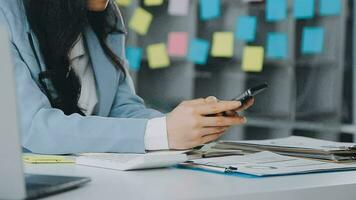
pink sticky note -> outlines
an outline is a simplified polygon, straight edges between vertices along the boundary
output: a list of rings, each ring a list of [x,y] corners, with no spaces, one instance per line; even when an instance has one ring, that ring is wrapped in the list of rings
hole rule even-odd
[[[168,38],[168,54],[171,56],[182,57],[186,56],[187,52],[188,38],[188,33],[184,32],[170,32]]]

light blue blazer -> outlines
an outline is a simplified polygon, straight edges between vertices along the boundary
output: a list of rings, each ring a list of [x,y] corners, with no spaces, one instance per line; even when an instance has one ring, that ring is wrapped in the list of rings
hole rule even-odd
[[[125,81],[118,81],[123,78],[123,73],[115,69],[104,53],[94,32],[88,27],[84,34],[91,59],[97,84],[97,90],[99,101],[97,109],[97,116],[90,116],[84,117],[75,113],[67,117],[61,110],[53,109],[39,82],[38,76],[40,69],[45,70],[45,65],[39,49],[39,45],[34,34],[31,30],[26,15],[23,0],[0,0],[0,25],[7,27],[10,34],[11,48],[15,69],[22,138],[22,144],[24,148],[35,153],[52,154],[64,154],[88,152],[122,152],[145,153],[144,136],[148,119],[164,116],[157,111],[146,108],[142,99],[135,94],[131,77],[128,75]],[[109,46],[127,63],[125,56],[125,34],[113,34],[108,37]],[[36,60],[34,52],[30,44],[30,36],[34,42],[35,50],[39,56],[40,64]],[[124,27],[122,20],[119,26]]]

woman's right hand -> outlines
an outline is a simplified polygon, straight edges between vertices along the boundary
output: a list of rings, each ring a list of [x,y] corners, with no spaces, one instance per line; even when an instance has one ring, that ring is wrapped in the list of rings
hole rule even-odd
[[[241,102],[235,101],[223,101],[211,100],[211,97],[206,99],[200,99],[189,101],[184,101],[171,112],[167,116],[167,124],[168,140],[170,149],[174,149],[178,150],[191,148],[208,143],[217,139],[231,126],[236,125],[240,125],[246,123],[245,117],[236,115],[234,116],[223,116],[218,114],[226,111],[237,110],[241,107]]]

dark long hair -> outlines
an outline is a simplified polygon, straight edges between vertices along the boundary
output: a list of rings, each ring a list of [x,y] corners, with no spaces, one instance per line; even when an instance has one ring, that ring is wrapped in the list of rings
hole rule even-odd
[[[106,41],[109,34],[118,33],[125,34],[124,30],[117,27],[121,16],[115,3],[111,0],[106,10],[101,12],[92,12],[87,9],[87,0],[24,0],[26,7],[27,16],[31,27],[35,34],[39,42],[40,49],[43,56],[46,67],[46,71],[40,74],[40,79],[48,79],[52,84],[57,95],[54,98],[52,94],[47,94],[53,107],[60,109],[67,115],[75,113],[83,114],[78,106],[78,102],[81,88],[79,79],[70,67],[69,54],[74,44],[87,27],[91,27],[95,33],[105,54],[112,62],[115,67],[126,75],[121,59],[111,50]],[[99,66],[102,67],[110,67],[108,66]]]

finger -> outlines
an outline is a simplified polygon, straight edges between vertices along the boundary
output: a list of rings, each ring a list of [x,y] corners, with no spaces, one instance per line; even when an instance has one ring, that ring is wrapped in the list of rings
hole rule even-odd
[[[216,127],[229,126],[245,124],[246,122],[246,118],[242,116],[228,117],[222,117],[218,116],[216,117],[204,117],[201,119],[201,123],[203,127]]]
[[[210,96],[206,98],[205,101],[207,103],[216,103],[220,101],[214,96]]]
[[[249,108],[253,105],[255,100],[253,99],[255,98],[252,98],[250,99],[244,104],[239,108],[235,111],[240,112],[245,110]]]
[[[218,133],[216,134],[208,135],[202,138],[202,144],[204,144],[209,143],[218,139],[224,134],[222,133]]]
[[[223,116],[234,117],[235,116],[239,116],[237,112],[235,111],[227,111],[223,113]]]
[[[202,105],[197,106],[196,109],[197,113],[201,114],[202,115],[208,115],[220,113],[231,110],[236,110],[241,106],[241,102],[237,101],[221,101],[221,102]]]
[[[182,102],[182,104],[189,105],[199,105],[206,104],[206,100],[202,98],[198,98],[200,99],[189,100],[191,101],[186,101]]]
[[[203,137],[209,135],[215,134],[223,132],[224,132],[230,127],[225,126],[227,127],[210,127],[204,128],[201,130],[201,134]]]

